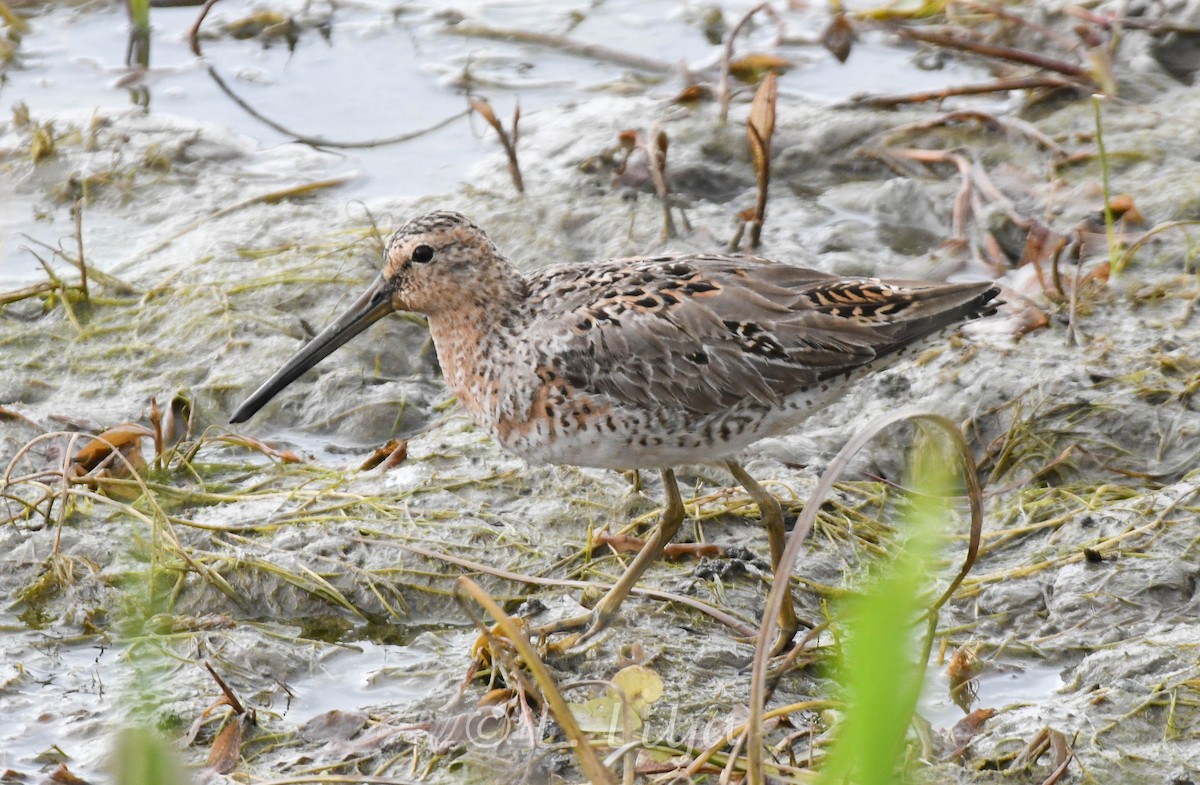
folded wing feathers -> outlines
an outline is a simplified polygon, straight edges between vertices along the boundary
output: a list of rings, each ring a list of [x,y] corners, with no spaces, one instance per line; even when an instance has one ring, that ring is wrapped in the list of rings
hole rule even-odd
[[[679,260],[618,261],[591,270],[586,277],[573,276],[563,267],[534,278],[539,296],[559,298],[572,309],[553,318],[563,323],[542,333],[566,337],[543,348],[543,360],[561,368],[572,386],[643,406],[678,406],[700,413],[713,412],[745,400],[773,404],[791,392],[853,370],[963,320],[988,313],[997,290],[988,283],[944,284],[917,281],[881,282],[870,279],[843,279],[823,273],[762,260],[693,255]],[[654,268],[670,263],[667,275]]]

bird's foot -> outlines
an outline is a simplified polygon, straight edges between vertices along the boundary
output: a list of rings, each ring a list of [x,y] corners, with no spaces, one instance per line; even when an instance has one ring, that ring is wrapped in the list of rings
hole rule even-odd
[[[795,636],[800,627],[797,622],[789,626],[781,625],[777,631],[776,636],[769,650],[769,657],[775,657],[791,650],[795,643]],[[733,638],[738,642],[757,647],[758,635],[749,636],[740,636]]]
[[[779,630],[770,651],[770,656],[775,657],[788,651],[793,647],[794,638],[799,626],[796,626],[789,630],[785,629]]]
[[[552,653],[564,653],[588,641],[608,626],[615,615],[598,607],[592,611],[535,627],[530,630],[531,635],[537,636],[540,641],[544,641],[552,635],[563,632],[572,632],[574,633],[551,643],[544,643],[546,651]]]

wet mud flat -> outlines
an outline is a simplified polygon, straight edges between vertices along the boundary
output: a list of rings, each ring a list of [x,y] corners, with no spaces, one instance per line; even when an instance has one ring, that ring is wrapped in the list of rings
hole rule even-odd
[[[493,131],[468,183],[411,196],[347,198],[352,185],[298,189],[341,173],[342,159],[301,145],[262,147],[224,127],[150,111],[60,112],[0,126],[4,204],[47,212],[55,230],[29,244],[56,272],[13,284],[0,309],[1,563],[0,764],[25,781],[40,782],[61,766],[91,782],[109,781],[114,728],[131,720],[162,730],[201,782],[340,775],[434,782],[582,781],[570,744],[515,660],[479,661],[476,629],[454,593],[455,578],[469,574],[510,613],[540,621],[577,612],[584,590],[554,581],[612,582],[630,557],[622,549],[661,513],[662,489],[654,476],[528,465],[502,451],[447,397],[421,320],[391,317],[287,390],[249,425],[230,428],[227,413],[377,273],[381,238],[419,211],[447,207],[467,213],[522,268],[638,253],[725,249],[755,201],[758,177],[746,129],[756,84],[743,85],[722,123],[718,99],[677,104],[683,81],[676,76],[640,89],[613,89],[524,111],[516,150],[525,190],[519,198]],[[1078,87],[971,104],[824,105],[789,90],[803,65],[778,77],[761,254],[837,272],[895,277],[995,277],[1005,284],[1005,311],[866,381],[794,432],[756,445],[745,462],[795,516],[832,455],[872,416],[909,404],[950,417],[971,442],[985,494],[981,555],[940,618],[926,692],[911,730],[904,766],[918,782],[1190,782],[1200,767],[1197,595],[1200,431],[1194,221],[1200,219],[1200,102],[1169,48],[1172,34],[1127,24],[1110,63],[1119,97],[1100,102],[1102,168],[1094,105]],[[553,677],[605,753],[640,740],[627,764],[646,782],[682,773],[707,782],[744,767],[734,731],[746,721],[753,642],[772,576],[754,504],[721,472],[701,467],[684,472],[683,553],[652,568],[640,585],[677,597],[631,597],[612,629],[578,651],[545,655]],[[905,541],[902,478],[912,431],[899,428],[871,443],[823,507],[792,578],[800,617],[823,628],[776,668],[767,709],[789,709],[766,729],[772,778],[802,780],[830,749],[844,708],[831,666],[840,645],[838,610]],[[1022,11],[1060,37],[1080,23],[1102,39],[1112,28],[1044,5]],[[677,235],[665,238],[652,154],[659,129],[668,136],[665,173]],[[945,507],[956,532],[931,595],[947,584],[965,550],[965,504]],[[68,210],[82,205],[83,255],[92,269],[86,298],[66,258],[77,252]],[[637,727],[625,728],[603,679],[639,695]],[[1031,51],[1044,33],[1015,24],[1005,45]],[[958,709],[945,692],[964,672],[975,699]],[[862,26],[860,47],[884,42],[908,59],[901,41]],[[1103,212],[1105,173],[1116,209],[1109,243]],[[31,154],[49,121],[54,153]]]

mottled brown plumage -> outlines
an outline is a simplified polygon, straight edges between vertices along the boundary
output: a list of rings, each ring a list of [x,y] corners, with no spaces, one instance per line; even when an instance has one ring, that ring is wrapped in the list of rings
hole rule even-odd
[[[839,277],[764,259],[701,254],[623,259],[544,268],[527,276],[514,269],[477,226],[456,212],[437,212],[418,217],[395,233],[387,245],[385,270],[347,313],[308,344],[234,413],[233,422],[245,420],[279,391],[329,353],[388,312],[402,310],[426,313],[446,382],[475,421],[505,447],[531,461],[613,468],[661,468],[671,510],[649,545],[597,608],[591,631],[604,625],[642,570],[670,538],[683,515],[671,467],[688,463],[726,462],[762,508],[776,561],[782,546],[782,516],[777,503],[732,460],[751,443],[791,427],[841,393],[855,379],[886,364],[916,344],[961,321],[987,313],[998,290],[990,283],[949,284]]]

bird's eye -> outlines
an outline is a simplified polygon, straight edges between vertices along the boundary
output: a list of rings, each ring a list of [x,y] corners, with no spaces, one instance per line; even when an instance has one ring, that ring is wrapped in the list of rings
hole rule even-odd
[[[434,251],[429,245],[419,245],[413,250],[411,258],[414,262],[421,263],[427,263],[431,261],[434,255]]]

